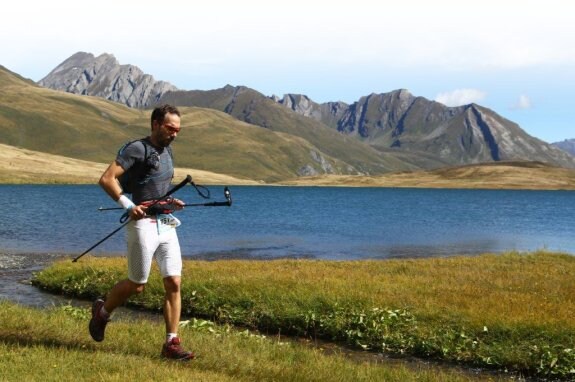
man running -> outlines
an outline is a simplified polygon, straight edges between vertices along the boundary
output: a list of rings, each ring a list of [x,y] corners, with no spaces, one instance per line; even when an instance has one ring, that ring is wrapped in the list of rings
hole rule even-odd
[[[166,340],[162,348],[161,355],[166,358],[180,360],[189,360],[194,358],[194,353],[183,349],[177,332],[181,311],[181,295],[180,291],[182,263],[180,247],[175,228],[180,222],[170,214],[162,214],[167,211],[148,211],[148,205],[168,192],[174,171],[170,144],[174,141],[180,129],[180,112],[176,107],[165,105],[153,110],[151,117],[151,135],[143,139],[128,143],[119,150],[117,156],[100,178],[99,183],[109,196],[125,209],[131,221],[127,226],[127,244],[128,278],[119,282],[108,292],[105,300],[98,299],[93,303],[89,331],[95,341],[103,341],[106,326],[114,309],[123,304],[129,297],[143,291],[150,273],[153,257],[157,262],[162,276],[165,293],[163,312],[166,328]],[[182,209],[184,202],[174,199],[170,203],[170,209]],[[124,195],[119,180],[132,194],[132,200]]]

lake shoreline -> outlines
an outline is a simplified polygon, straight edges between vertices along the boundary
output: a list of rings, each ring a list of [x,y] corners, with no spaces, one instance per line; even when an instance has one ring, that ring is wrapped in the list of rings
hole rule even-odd
[[[529,190],[575,190],[575,169],[555,167],[541,162],[518,160],[503,161],[443,167],[435,169],[384,173],[380,175],[341,175],[325,174],[266,182],[258,179],[246,179],[230,175],[189,168],[175,168],[175,179],[183,178],[190,173],[197,184],[212,185],[249,186],[366,187],[408,188]],[[0,157],[0,183],[9,185],[26,184],[69,184],[79,185],[90,184],[95,185],[108,164],[85,161],[18,148],[0,144],[3,151]]]

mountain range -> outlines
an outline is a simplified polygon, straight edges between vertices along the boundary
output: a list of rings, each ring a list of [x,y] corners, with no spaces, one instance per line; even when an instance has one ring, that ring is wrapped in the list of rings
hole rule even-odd
[[[79,52],[64,61],[38,83],[42,86],[81,95],[97,96],[135,108],[149,108],[162,103],[219,110],[247,123],[303,138],[316,148],[309,163],[297,169],[297,175],[314,175],[319,173],[378,174],[391,171],[438,168],[448,166],[512,160],[539,161],[562,167],[575,168],[575,158],[564,151],[529,135],[517,125],[487,108],[474,104],[457,107],[451,107],[413,95],[404,89],[378,94],[370,94],[349,105],[342,102],[317,103],[302,94],[286,94],[282,98],[275,96],[268,97],[248,87],[227,85],[222,88],[207,91],[178,89],[165,81],[157,81],[133,65],[120,65],[113,55],[103,54],[97,57],[89,53]],[[337,166],[333,164],[338,160],[344,162]]]
[[[545,162],[553,166],[575,168],[575,159],[563,151],[528,135],[515,124],[502,118],[492,111],[475,104],[452,108],[412,95],[406,90],[366,96],[350,105],[340,102],[317,104],[304,95],[289,94],[279,97],[268,97],[250,88],[230,85],[209,91],[180,91],[167,82],[157,81],[134,66],[120,65],[112,55],[95,56],[87,53],[78,53],[60,65],[38,84],[0,66],[0,124],[3,130],[0,143],[20,148],[108,164],[121,144],[149,133],[149,108],[159,103],[170,102],[178,105],[183,112],[182,131],[174,144],[177,165],[258,182],[272,182],[319,174],[348,175],[376,175],[392,172],[430,169],[469,163],[495,163],[510,160]]]
[[[566,152],[570,153],[571,155],[575,156],[575,139],[565,139],[565,140],[558,142],[556,142],[552,143],[552,145],[561,149]]]

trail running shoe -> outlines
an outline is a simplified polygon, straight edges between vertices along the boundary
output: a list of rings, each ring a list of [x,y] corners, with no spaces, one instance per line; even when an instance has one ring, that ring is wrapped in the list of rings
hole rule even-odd
[[[91,336],[95,341],[100,342],[104,340],[105,329],[108,322],[109,322],[109,318],[104,318],[101,313],[101,310],[105,302],[101,299],[97,299],[92,306],[92,317],[89,323],[89,331]]]
[[[165,343],[162,348],[161,356],[168,359],[178,360],[183,361],[187,361],[191,360],[195,358],[195,354],[193,352],[185,351],[181,346],[181,341],[179,337],[174,337],[169,343]]]

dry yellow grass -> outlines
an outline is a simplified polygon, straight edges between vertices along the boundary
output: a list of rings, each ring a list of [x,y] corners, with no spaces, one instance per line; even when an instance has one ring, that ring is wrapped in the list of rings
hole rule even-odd
[[[446,168],[432,171],[421,171],[394,173],[378,176],[328,175],[313,177],[303,177],[276,183],[280,185],[315,186],[378,187],[454,188],[501,189],[528,189],[575,190],[575,170],[553,167],[541,163],[531,162],[500,162],[495,163]],[[29,150],[7,145],[0,144],[0,184],[48,184],[55,183],[78,184],[95,184],[108,164],[81,160]],[[176,168],[175,179],[182,179],[188,174],[192,175],[195,182],[199,184],[230,185],[253,185],[264,184],[260,181],[243,179],[223,174],[188,168]]]
[[[339,186],[384,187],[442,188],[508,189],[575,190],[575,170],[548,166],[544,164],[535,162],[499,162],[494,163],[445,168],[431,171],[421,171],[394,173],[378,176],[331,175],[313,177],[304,177],[282,182],[281,185]]]
[[[19,148],[7,145],[0,144],[0,183],[7,184],[50,184],[55,183],[78,184],[96,184],[103,171],[107,168],[108,164],[86,161]],[[192,175],[195,182],[199,184],[231,184],[235,185],[252,184],[257,184],[257,182],[237,178],[223,174],[219,174],[207,171],[185,168],[177,168],[175,172],[175,179],[182,179],[188,174]]]
[[[9,145],[0,144],[0,183],[10,184],[29,183],[33,184],[54,183],[96,183],[107,165],[105,164],[81,160],[24,149],[17,148]]]

